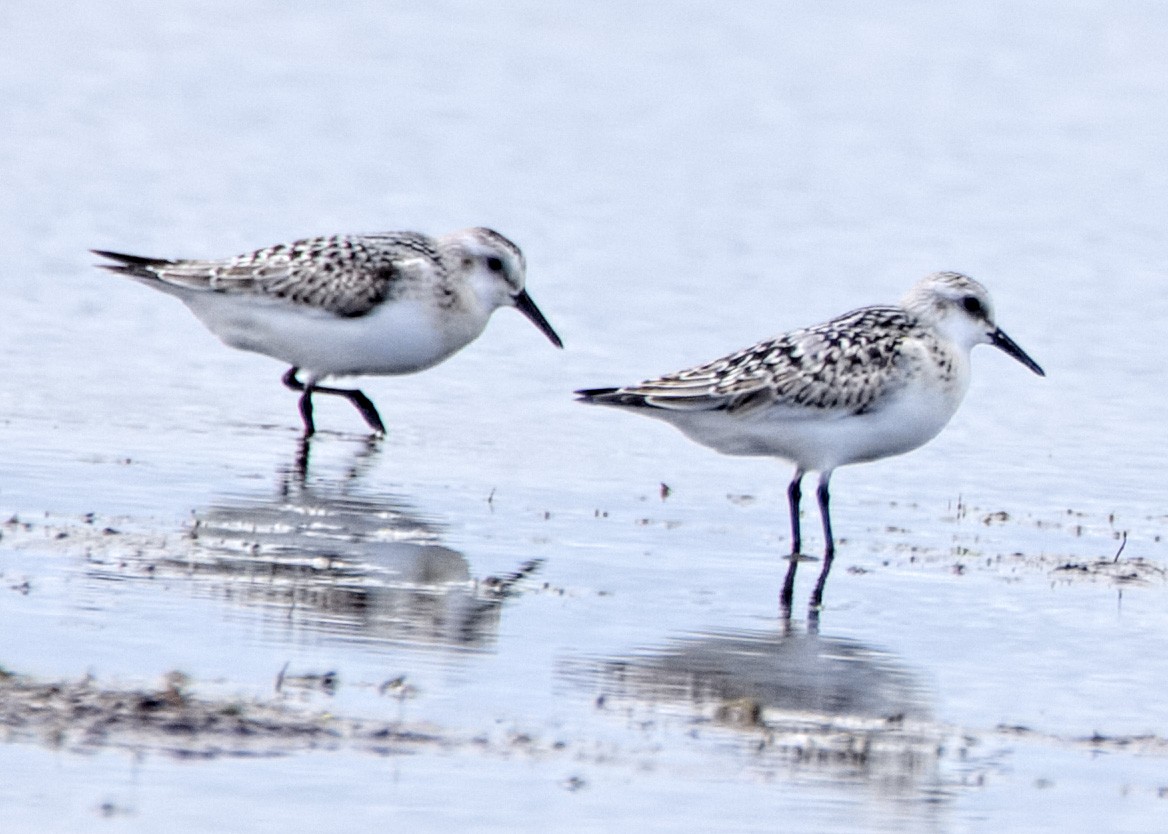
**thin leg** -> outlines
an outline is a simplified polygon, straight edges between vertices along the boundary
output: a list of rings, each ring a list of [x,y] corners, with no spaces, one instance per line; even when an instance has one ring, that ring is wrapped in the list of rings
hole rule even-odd
[[[315,432],[315,428],[313,416],[313,406],[311,398],[314,387],[311,383],[306,385],[298,379],[299,367],[292,366],[282,377],[282,383],[291,390],[303,392],[299,400],[299,410],[304,426],[303,438],[310,438]]]
[[[801,540],[800,521],[801,483],[804,473],[803,469],[797,469],[788,487],[788,495],[790,519],[792,535],[792,548],[780,598],[781,608],[781,615],[785,620],[790,617],[796,571],[801,550]]]
[[[832,474],[830,470],[821,474],[817,491],[817,495],[822,522],[825,541],[824,563],[811,598],[810,604],[813,609],[817,609],[821,607],[824,588],[833,560],[835,550],[830,517],[830,506],[829,481]]]
[[[302,415],[304,410],[303,401],[311,393],[317,393],[342,396],[349,400],[357,409],[369,427],[379,434],[385,434],[385,428],[373,403],[363,392],[357,389],[345,389],[315,385],[310,383],[302,400]],[[311,404],[308,409],[311,413]]]
[[[790,519],[792,538],[792,556],[796,556],[801,553],[800,505],[802,496],[801,489],[801,481],[805,473],[802,469],[797,469],[788,487],[788,495]]]
[[[283,383],[293,390],[304,392],[300,400],[300,412],[305,425],[305,436],[311,436],[315,431],[312,414],[313,410],[311,394],[318,393],[342,396],[349,400],[357,409],[369,427],[379,434],[385,434],[385,427],[373,402],[360,389],[348,389],[320,386],[312,382],[302,383],[297,377],[299,368],[293,367],[283,376]]]
[[[821,474],[817,490],[817,497],[820,510],[825,541],[825,560],[830,561],[834,556],[835,549],[831,523],[829,503],[830,505],[829,483],[832,472],[828,471]]]
[[[304,392],[299,400],[299,409],[304,426],[304,437],[307,438],[312,436],[315,432],[315,428],[313,416],[313,404],[311,398],[314,388],[310,385],[305,387]]]
[[[284,374],[281,381],[287,387],[295,391],[303,391],[305,388],[304,384],[298,379],[299,367],[293,366]]]
[[[326,393],[334,393],[346,397],[357,409],[369,427],[378,434],[382,435],[386,433],[385,427],[373,402],[361,391],[357,389],[337,389],[316,387],[316,390]]]

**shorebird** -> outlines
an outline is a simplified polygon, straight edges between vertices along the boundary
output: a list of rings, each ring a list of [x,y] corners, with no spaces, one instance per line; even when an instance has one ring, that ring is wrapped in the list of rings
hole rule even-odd
[[[209,330],[229,346],[270,356],[292,365],[283,377],[284,386],[301,393],[299,408],[306,438],[315,432],[312,395],[316,393],[347,397],[373,431],[383,435],[385,428],[373,402],[359,389],[327,387],[319,383],[329,377],[412,374],[438,364],[480,336],[495,308],[515,306],[559,348],[563,343],[525,290],[525,259],[519,247],[496,231],[478,226],[435,238],[413,232],[323,236],[277,245],[229,258],[168,260],[93,249],[93,253],[115,262],[101,266],[181,299]]]
[[[811,600],[813,609],[821,606],[823,589],[835,552],[829,507],[829,481],[836,467],[902,454],[919,447],[937,435],[955,413],[970,383],[970,351],[976,344],[993,344],[1042,377],[1045,371],[996,325],[990,295],[980,283],[958,272],[939,272],[922,279],[897,306],[868,306],[821,324],[781,335],[705,364],[634,385],[576,391],[583,402],[617,407],[666,421],[697,442],[729,455],[773,456],[796,466],[787,490],[793,543],[781,601],[789,613],[796,567],[802,547],[799,515],[802,479],[808,471],[819,471],[817,494],[825,542],[824,564]]]

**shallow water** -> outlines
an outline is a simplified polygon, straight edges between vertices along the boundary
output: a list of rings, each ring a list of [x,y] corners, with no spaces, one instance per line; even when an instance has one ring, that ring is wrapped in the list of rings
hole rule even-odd
[[[276,731],[238,738],[110,725],[96,736],[68,715],[3,728],[0,799],[7,831],[71,831],[107,823],[122,830],[337,830],[388,823],[414,830],[694,830],[973,831],[1154,831],[1168,801],[1168,651],[1160,341],[1137,335],[1168,315],[1163,244],[1168,14],[1156,4],[908,5],[894,11],[831,3],[796,10],[699,1],[670,6],[433,3],[425,6],[114,2],[78,9],[15,2],[0,11],[9,46],[0,52],[0,226],[6,245],[0,398],[0,666],[36,687],[86,678],[97,693],[156,691],[172,670],[184,673],[183,697],[234,710],[274,706],[319,723],[324,740],[292,744]],[[817,619],[804,608],[818,565],[801,567],[793,620],[777,619],[787,529],[784,466],[715,456],[657,423],[572,403],[571,388],[626,382],[685,366],[860,304],[895,299],[922,274],[941,267],[965,270],[991,287],[1001,325],[1048,370],[1046,380],[983,347],[965,406],[938,440],[906,457],[839,471],[832,483],[839,556]],[[222,348],[180,304],[91,268],[90,246],[164,255],[226,254],[317,231],[415,228],[435,232],[479,223],[497,227],[525,247],[531,293],[568,345],[559,353],[522,318],[503,310],[479,342],[419,377],[364,382],[391,431],[371,445],[348,404],[322,401],[304,475],[295,404],[274,361]],[[373,744],[362,725],[403,731],[400,746]]]

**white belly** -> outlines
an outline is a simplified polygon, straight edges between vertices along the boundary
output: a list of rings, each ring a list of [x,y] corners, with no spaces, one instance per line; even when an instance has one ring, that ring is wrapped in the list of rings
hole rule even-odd
[[[948,385],[911,384],[892,395],[876,409],[860,414],[820,411],[811,408],[765,407],[739,415],[721,411],[681,412],[653,409],[643,412],[670,422],[695,441],[729,455],[770,456],[785,459],[805,470],[826,471],[843,465],[868,461],[904,453],[923,445],[937,435],[953,416],[963,397],[968,383],[968,375],[959,373]]]
[[[384,304],[363,317],[344,318],[302,306],[216,293],[189,294],[182,298],[204,325],[229,346],[270,356],[305,370],[316,380],[327,376],[408,374],[438,364],[478,336],[485,326],[487,318],[468,314],[440,318],[438,314],[449,312],[409,299]]]

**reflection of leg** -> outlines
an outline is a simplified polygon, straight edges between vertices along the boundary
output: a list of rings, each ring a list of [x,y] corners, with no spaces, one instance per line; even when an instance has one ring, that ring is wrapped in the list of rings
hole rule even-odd
[[[798,561],[801,550],[800,509],[801,495],[801,482],[804,472],[801,468],[796,470],[788,488],[788,496],[792,543],[792,547],[787,570],[780,599],[781,607],[781,613],[784,618],[789,618]]]
[[[306,435],[299,440],[298,445],[294,471],[299,485],[303,487],[306,480],[308,471],[311,447],[311,441],[310,436]]]
[[[793,555],[789,557],[789,563],[784,581],[780,599],[780,611],[782,619],[786,620],[790,618],[795,576],[798,563],[798,555]]]
[[[346,480],[351,481],[358,479],[371,467],[379,451],[383,436],[378,434],[369,434],[364,440],[362,447],[356,454],[346,476]]]
[[[830,470],[821,474],[817,491],[817,495],[823,527],[825,542],[824,563],[811,598],[810,604],[813,609],[821,607],[824,588],[834,557],[834,544],[830,516],[830,507],[829,482],[831,475]]]
[[[309,468],[313,437],[305,435],[298,439],[293,466],[281,468],[281,495],[288,496],[294,489],[301,489],[305,487]],[[359,479],[371,466],[375,460],[383,439],[380,435],[371,434],[363,438],[362,442],[345,476],[346,483]]]

